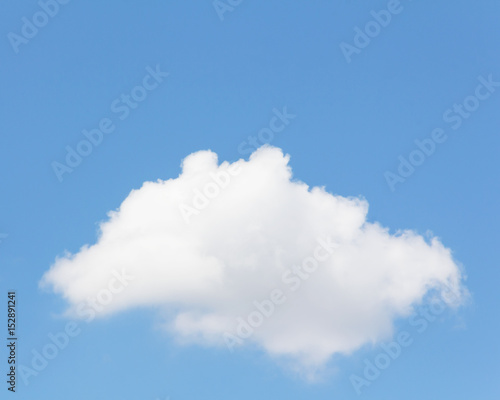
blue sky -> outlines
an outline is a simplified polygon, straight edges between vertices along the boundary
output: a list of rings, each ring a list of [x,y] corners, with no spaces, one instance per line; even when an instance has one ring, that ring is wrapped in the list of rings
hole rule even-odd
[[[29,22],[42,7],[35,1],[2,3],[1,124],[0,164],[2,168],[0,230],[5,235],[0,244],[2,294],[15,288],[18,300],[18,364],[31,365],[34,350],[39,352],[50,340],[47,335],[63,331],[71,319],[60,317],[67,304],[60,296],[38,287],[42,276],[65,250],[75,253],[85,244],[96,243],[98,224],[143,182],[178,177],[182,158],[208,148],[230,163],[249,156],[238,151],[239,144],[269,125],[275,110],[286,109],[296,117],[270,142],[290,155],[294,178],[342,196],[363,196],[369,203],[368,222],[379,221],[392,230],[412,229],[423,235],[432,230],[465,269],[471,302],[431,324],[421,333],[406,320],[398,320],[396,332],[407,330],[414,340],[370,386],[363,389],[361,397],[368,399],[425,398],[460,399],[499,399],[498,331],[499,271],[497,267],[499,172],[500,89],[484,81],[500,82],[499,37],[497,33],[500,4],[492,0],[445,3],[402,0],[388,24],[363,47],[346,59],[340,43],[354,44],[355,30],[374,20],[372,11],[388,10],[388,2],[343,2],[242,2],[220,16],[211,2],[108,1],[102,4],[71,1],[64,5],[25,43],[13,45],[8,33],[21,34],[24,16]],[[374,360],[381,348],[367,346],[332,363],[328,375],[317,384],[301,379],[260,350],[250,346],[232,354],[224,348],[196,345],[180,346],[161,328],[156,307],[135,308],[89,323],[75,319],[80,331],[26,386],[18,373],[17,392],[18,399],[186,399],[344,399],[359,398],[350,381],[352,374],[362,375],[365,359]],[[58,179],[53,162],[64,164],[68,145],[73,149],[85,138],[81,131],[94,129],[107,117],[114,128],[78,165]],[[418,148],[414,141],[429,139],[436,128],[446,136],[412,173],[390,189],[386,172],[397,174],[400,163]],[[149,79],[145,99],[122,114],[113,111],[112,102],[129,93],[157,68],[169,76]],[[442,114],[465,101],[470,109],[457,130]],[[482,100],[471,100],[480,84]],[[7,371],[6,351],[1,369]]]

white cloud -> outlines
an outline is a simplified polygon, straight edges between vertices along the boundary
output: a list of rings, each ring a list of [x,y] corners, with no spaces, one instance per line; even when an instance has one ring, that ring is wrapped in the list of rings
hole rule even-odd
[[[140,189],[133,190],[117,210],[109,213],[109,219],[101,224],[97,244],[82,247],[78,253],[58,258],[43,278],[42,284],[63,295],[70,305],[70,312],[81,315],[79,308],[106,286],[114,271],[123,271],[135,278],[100,314],[110,314],[137,306],[160,306],[169,311],[168,329],[180,341],[225,346],[224,333],[236,334],[239,318],[246,319],[256,308],[255,303],[269,299],[273,290],[280,290],[285,300],[274,306],[274,310],[243,343],[254,343],[272,355],[290,359],[302,367],[319,368],[335,354],[347,354],[366,344],[385,340],[392,334],[394,319],[406,316],[431,293],[442,297],[451,306],[459,306],[466,292],[462,285],[463,277],[449,250],[436,238],[426,240],[410,230],[393,234],[379,224],[366,222],[368,204],[364,199],[335,196],[318,187],[310,188],[304,183],[293,181],[288,158],[278,148],[262,147],[248,159],[218,165],[216,153],[201,151],[190,155],[183,162],[181,175],[175,179],[144,183]],[[292,272],[294,267],[313,257],[320,239],[334,241],[338,246],[331,254],[324,251],[314,273]],[[455,298],[440,292],[445,285],[455,293]],[[197,211],[186,216],[185,208]],[[204,192],[211,197],[204,200]]]

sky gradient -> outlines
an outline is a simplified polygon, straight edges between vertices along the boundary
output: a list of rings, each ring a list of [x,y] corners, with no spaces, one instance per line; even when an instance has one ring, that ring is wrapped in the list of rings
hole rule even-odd
[[[500,126],[500,86],[500,68],[498,24],[500,4],[492,0],[439,4],[430,1],[372,2],[241,2],[222,13],[219,2],[134,2],[129,0],[90,4],[74,1],[62,4],[32,38],[13,46],[14,35],[43,8],[35,1],[2,3],[1,85],[0,202],[0,280],[1,294],[15,288],[18,300],[18,363],[30,366],[35,353],[51,342],[48,335],[64,331],[72,319],[62,316],[67,304],[62,297],[38,286],[44,274],[65,251],[78,252],[82,245],[96,243],[98,224],[144,181],[175,178],[181,173],[180,161],[193,152],[210,149],[229,162],[248,158],[252,143],[264,144],[257,134],[284,108],[295,117],[269,141],[290,155],[294,178],[343,197],[360,196],[369,201],[368,222],[379,221],[393,233],[400,229],[413,229],[424,237],[429,230],[440,239],[466,271],[470,302],[455,313],[444,313],[424,327],[407,319],[397,320],[397,332],[408,331],[413,341],[360,396],[366,399],[499,399],[498,288],[498,222]],[[359,399],[351,383],[352,374],[362,375],[366,360],[373,360],[380,352],[380,346],[367,346],[348,357],[336,357],[320,382],[310,383],[253,346],[231,354],[226,348],[177,344],[161,327],[160,311],[154,308],[137,308],[90,322],[74,320],[79,333],[26,385],[18,374],[17,399],[214,399]],[[67,156],[98,126],[104,132],[86,155],[69,167]],[[370,36],[362,33],[382,10],[392,10],[389,22]],[[436,147],[420,161],[415,150],[430,137]],[[347,58],[342,43],[363,45]],[[72,169],[58,177],[54,162]],[[387,172],[401,177],[396,185],[388,184]]]

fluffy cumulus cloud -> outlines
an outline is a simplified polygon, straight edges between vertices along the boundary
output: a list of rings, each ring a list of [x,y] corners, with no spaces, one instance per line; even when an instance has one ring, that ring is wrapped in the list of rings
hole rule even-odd
[[[61,294],[68,301],[70,313],[89,320],[96,316],[108,315],[132,308],[154,306],[167,311],[165,325],[174,337],[182,342],[227,347],[233,350],[248,345],[258,346],[274,357],[287,359],[304,368],[321,368],[334,354],[348,354],[364,345],[388,339],[393,332],[394,320],[411,314],[415,306],[437,298],[451,307],[459,306],[464,299],[463,275],[448,249],[436,238],[424,238],[410,230],[393,233],[378,223],[367,222],[368,203],[363,199],[332,195],[321,187],[311,187],[293,179],[288,157],[278,148],[264,147],[254,152],[248,160],[218,163],[217,155],[210,151],[200,151],[185,158],[178,178],[144,183],[140,189],[132,191],[116,211],[110,212],[106,221],[101,223],[97,243],[84,246],[76,253],[57,258],[41,283]]]

